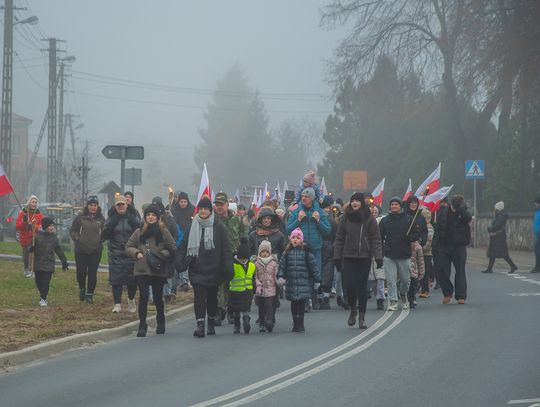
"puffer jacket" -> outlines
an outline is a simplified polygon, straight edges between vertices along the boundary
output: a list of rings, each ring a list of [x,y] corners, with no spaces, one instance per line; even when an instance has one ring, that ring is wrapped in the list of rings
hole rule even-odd
[[[256,226],[256,229],[249,234],[248,240],[250,255],[256,256],[260,243],[264,240],[270,241],[272,252],[272,254],[276,254],[278,259],[280,258],[287,245],[287,239],[280,230],[281,221],[272,209],[264,207],[260,210]],[[269,228],[265,228],[262,224],[262,218],[266,216],[271,217],[272,223]],[[267,233],[268,230],[272,233]]]
[[[471,237],[470,224],[472,218],[471,214],[467,211],[466,207],[458,207],[454,213],[449,207],[441,207],[438,213],[437,222],[435,225],[435,231],[433,239],[432,247],[437,248],[447,246],[466,246],[470,244]]]
[[[411,278],[414,278],[420,280],[424,277],[425,271],[425,265],[422,247],[418,241],[411,242],[411,269],[410,267]]]
[[[311,298],[314,292],[313,283],[320,283],[320,271],[318,265],[315,261],[314,256],[308,248],[304,248],[300,247],[293,247],[288,251],[284,252],[280,260],[278,278],[282,278],[286,280],[286,298],[291,301],[300,300],[306,300]]]
[[[162,239],[157,243],[155,236],[150,236],[146,239],[146,243],[141,242],[141,236],[142,232],[140,228],[135,230],[127,242],[125,250],[127,255],[135,261],[134,268],[134,276],[146,275],[166,278],[171,274],[176,247],[174,239],[164,224],[159,222]],[[153,253],[162,258],[168,258],[172,262],[164,269],[162,273],[157,273],[148,266],[147,259],[147,248]],[[138,253],[142,253],[143,257],[137,260],[136,257]]]
[[[331,227],[327,217],[323,210],[319,207],[312,206],[310,209],[304,209],[306,215],[300,223],[298,220],[298,215],[301,209],[299,206],[289,216],[286,230],[288,235],[295,229],[299,227],[303,231],[304,239],[313,249],[319,249],[322,247],[323,237],[331,233]],[[320,220],[318,223],[312,216],[315,211],[319,212]]]
[[[86,210],[75,218],[70,229],[70,235],[74,243],[74,251],[83,254],[90,254],[102,251],[103,247],[101,238],[101,234],[105,224],[105,220],[99,208],[95,216],[90,216]]]
[[[56,234],[47,233],[43,231],[41,231],[36,234],[33,247],[34,259],[34,270],[36,271],[53,273],[55,269],[55,252],[61,261],[63,266],[67,267],[67,260]]]
[[[108,240],[109,281],[110,285],[124,285],[131,284],[133,280],[133,275],[134,259],[128,256],[125,249],[127,243],[135,230],[141,226],[135,215],[120,215],[115,211],[107,220],[102,235],[102,240]]]
[[[271,259],[266,265],[262,262],[258,258],[255,263],[256,269],[255,278],[257,290],[261,286],[262,291],[259,297],[271,297],[276,296],[276,282],[279,266],[277,259],[274,255]]]
[[[24,247],[28,246],[32,244],[33,236],[38,233],[41,228],[41,223],[43,216],[37,207],[35,211],[31,211],[26,207],[20,211],[16,221],[16,229],[19,233],[19,243]],[[27,220],[25,222],[25,216]]]
[[[390,213],[381,220],[379,224],[381,239],[383,244],[384,256],[393,259],[409,259],[411,255],[410,242],[419,240],[418,234],[413,227],[408,235],[406,235],[412,220],[406,213],[400,212],[402,213]]]

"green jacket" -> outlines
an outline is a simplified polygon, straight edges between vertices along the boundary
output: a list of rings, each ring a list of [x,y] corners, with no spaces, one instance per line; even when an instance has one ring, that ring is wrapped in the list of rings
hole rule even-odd
[[[51,234],[41,231],[36,235],[33,247],[34,259],[33,270],[43,272],[48,272],[53,273],[55,269],[55,252],[61,261],[63,266],[67,266],[67,260],[65,256],[56,234]]]
[[[235,216],[233,212],[229,210],[227,219],[220,218],[220,220],[224,225],[227,231],[227,235],[229,239],[230,245],[233,253],[236,251],[240,243],[240,239],[243,237],[247,237],[247,235],[244,224],[242,222],[239,217]]]

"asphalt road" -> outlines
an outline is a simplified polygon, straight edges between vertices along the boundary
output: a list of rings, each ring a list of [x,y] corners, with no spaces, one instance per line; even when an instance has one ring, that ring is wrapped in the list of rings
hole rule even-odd
[[[255,328],[250,335],[234,335],[229,324],[217,329],[217,336],[198,339],[192,336],[195,322],[191,319],[168,325],[166,335],[122,339],[101,346],[73,351],[0,375],[0,407],[33,406],[45,407],[76,406],[189,406],[193,405],[314,406],[507,406],[540,406],[540,368],[540,276],[523,273],[515,277],[500,273],[485,275],[472,268],[468,270],[469,298],[466,305],[441,305],[441,291],[433,291],[431,298],[419,301],[419,307],[410,311],[391,313],[376,311],[374,301],[368,303],[367,321],[370,328],[364,332],[346,325],[347,312],[342,310],[318,311],[306,315],[306,334],[290,333],[291,320],[288,302],[283,300],[274,332],[262,334]]]

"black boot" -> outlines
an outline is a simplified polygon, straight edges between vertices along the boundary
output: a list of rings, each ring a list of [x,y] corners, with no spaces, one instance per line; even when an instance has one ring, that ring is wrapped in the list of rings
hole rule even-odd
[[[215,316],[214,318],[210,317],[208,317],[207,335],[215,335]]]
[[[165,332],[165,318],[164,314],[160,315],[157,315],[156,318],[157,325],[156,330],[156,334],[164,334]]]
[[[350,326],[354,326],[356,323],[357,310],[356,307],[352,307],[350,310],[350,312],[347,323]]]
[[[298,316],[293,316],[293,323],[292,332],[298,332]]]
[[[488,269],[480,271],[483,273],[492,273],[492,270],[488,268]]]
[[[304,323],[304,316],[298,316],[297,328],[297,332],[299,333],[303,333],[305,332]]]
[[[86,290],[84,289],[79,289],[79,297],[80,301],[85,301],[85,296]]]
[[[365,323],[365,312],[359,312],[359,329],[367,329],[367,325]]]
[[[322,310],[329,310],[331,309],[330,304],[330,297],[324,297],[320,308]]]
[[[384,299],[377,299],[377,310],[384,310]]]
[[[146,337],[146,335],[148,327],[146,323],[140,323],[138,328],[137,337]]]
[[[86,293],[85,295],[85,299],[87,304],[93,304],[93,294]]]
[[[238,313],[234,313],[233,318],[233,327],[234,325],[233,333],[238,334],[240,333],[240,316]]]
[[[197,321],[197,328],[194,332],[193,335],[196,337],[202,338],[205,337],[205,324],[204,320],[200,320],[202,321]]]
[[[245,334],[249,334],[251,328],[250,323],[250,317],[249,315],[245,315],[242,317],[243,325],[243,329]]]
[[[216,315],[214,318],[214,326],[222,326],[222,312],[226,312],[221,308],[218,308],[217,311]]]
[[[273,330],[274,324],[272,318],[268,318],[266,321],[265,326],[266,330],[271,333]]]

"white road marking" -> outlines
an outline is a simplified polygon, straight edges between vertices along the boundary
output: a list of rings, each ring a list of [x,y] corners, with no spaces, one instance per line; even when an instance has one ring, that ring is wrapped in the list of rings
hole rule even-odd
[[[409,309],[401,312],[399,316],[386,328],[374,337],[363,344],[353,349],[348,352],[337,357],[309,370],[301,374],[256,393],[244,398],[225,405],[222,407],[234,407],[244,405],[278,391],[321,372],[367,349],[383,337],[393,329],[407,317],[409,313]]]
[[[508,295],[518,297],[535,296],[540,296],[540,293],[511,293]]]
[[[516,400],[512,400],[507,403],[508,404],[519,404],[536,403],[540,403],[540,398],[535,398],[537,399],[530,399]]]
[[[283,378],[303,369],[311,366],[338,353],[355,344],[366,337],[372,334],[390,318],[393,314],[393,312],[386,311],[384,315],[375,322],[369,329],[354,337],[348,341],[316,357],[291,368],[250,385],[223,395],[210,400],[192,405],[191,407],[202,407],[211,406],[234,398],[251,391],[267,385],[275,381]]]

